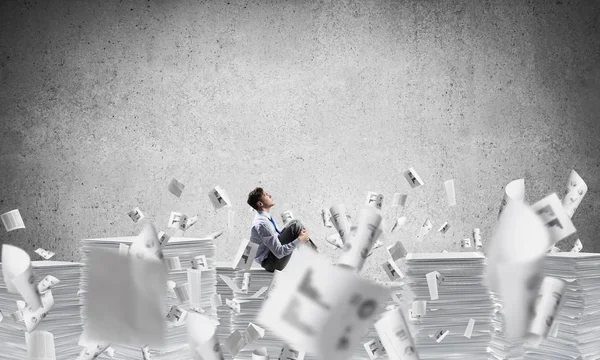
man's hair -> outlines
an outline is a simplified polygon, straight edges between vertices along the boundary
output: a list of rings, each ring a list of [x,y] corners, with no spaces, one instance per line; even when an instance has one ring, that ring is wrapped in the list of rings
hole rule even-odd
[[[259,187],[257,187],[249,193],[247,203],[254,209],[258,211],[259,210],[257,204],[258,200],[259,202],[264,193],[263,188]]]

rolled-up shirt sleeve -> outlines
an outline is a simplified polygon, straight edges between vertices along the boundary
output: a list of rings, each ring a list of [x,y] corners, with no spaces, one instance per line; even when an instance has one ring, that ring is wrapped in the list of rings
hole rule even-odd
[[[259,225],[257,228],[259,234],[263,241],[263,244],[279,259],[292,253],[293,251],[300,242],[300,240],[296,239],[288,244],[282,245],[278,238],[277,233],[273,232],[267,227],[264,225]]]

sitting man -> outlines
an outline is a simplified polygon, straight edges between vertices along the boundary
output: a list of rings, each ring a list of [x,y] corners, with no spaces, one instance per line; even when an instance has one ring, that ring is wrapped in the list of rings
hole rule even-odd
[[[255,260],[268,272],[273,272],[276,270],[283,270],[289,261],[293,250],[300,244],[310,241],[308,232],[298,220],[292,220],[287,224],[283,230],[279,229],[275,221],[270,214],[270,210],[275,204],[270,194],[265,192],[262,188],[258,187],[249,193],[247,203],[258,212],[252,222],[250,241],[259,244]]]

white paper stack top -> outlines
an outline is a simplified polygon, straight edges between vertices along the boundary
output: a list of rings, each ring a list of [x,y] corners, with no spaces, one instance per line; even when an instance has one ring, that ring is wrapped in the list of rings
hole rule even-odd
[[[208,270],[201,270],[201,286],[200,307],[205,311],[205,315],[216,318],[218,313],[212,309],[211,300],[216,291],[215,246],[212,237],[197,238],[187,237],[171,237],[163,250],[164,257],[179,257],[182,269],[169,271],[167,279],[181,285],[188,283],[188,276],[187,271],[192,265],[192,258],[199,255],[205,255],[208,263]],[[165,345],[159,349],[150,347],[150,354],[153,360],[160,359],[170,360],[191,359],[191,352],[189,348],[186,323],[185,319],[176,326],[168,322],[165,333]],[[115,238],[84,239],[81,243],[84,262],[81,284],[82,296],[81,294],[82,303],[84,298],[83,293],[87,288],[87,273],[88,269],[85,263],[86,256],[91,250],[100,248],[118,252],[120,244],[130,245],[138,237],[119,237]],[[116,350],[115,359],[133,359],[137,360],[142,358],[141,348],[112,343],[111,347]],[[190,311],[191,303],[181,303],[173,291],[167,291],[167,297],[163,311],[165,318],[172,306],[176,305],[185,310]],[[82,319],[85,324],[85,304],[82,304]]]
[[[56,359],[76,359],[79,354],[81,348],[77,345],[82,329],[80,314],[80,307],[78,295],[82,264],[70,262],[52,261],[32,261],[33,272],[36,283],[41,280],[47,275],[52,275],[61,281],[51,289],[54,300],[54,306],[47,315],[36,328],[35,331],[47,331],[54,335]],[[24,360],[29,359],[25,337],[25,326],[23,322],[15,322],[10,315],[18,311],[16,300],[23,300],[19,294],[8,294],[1,270],[0,273],[0,309],[5,317],[0,323],[0,360]]]
[[[414,326],[413,336],[420,359],[483,359],[489,356],[487,349],[490,339],[494,306],[490,292],[484,283],[485,257],[481,254],[472,252],[449,253],[425,253],[419,254],[409,253],[406,258],[407,270],[405,281],[407,289],[411,291],[412,298],[408,301],[426,301],[426,314],[417,319],[409,320]],[[438,271],[443,279],[437,287],[438,298],[432,301],[426,274]],[[470,338],[463,336],[471,318],[476,321]],[[436,333],[450,331],[443,339],[436,340]],[[406,315],[407,321],[411,317]]]
[[[235,299],[241,301],[240,314],[232,313],[231,332],[238,330],[244,332],[250,322],[260,326],[256,322],[256,318],[267,295],[267,291],[262,292],[258,297],[251,297],[258,291],[265,287],[269,287],[273,278],[273,273],[267,272],[255,262],[250,270],[237,270],[234,280],[241,290],[243,284],[244,272],[250,273],[250,280],[247,295],[241,292],[235,293]],[[265,336],[242,349],[235,357],[235,359],[252,359],[252,351],[262,347],[266,347],[271,359],[277,359],[284,343],[266,328]],[[304,359],[309,359],[308,354]]]
[[[217,317],[220,323],[217,327],[216,332],[217,337],[222,344],[232,331],[231,326],[231,319],[233,315],[233,310],[226,305],[226,299],[233,299],[234,297],[233,291],[222,279],[220,275],[228,277],[233,280],[235,277],[236,270],[231,267],[231,261],[217,261],[216,266],[217,275],[216,292],[221,296],[222,305],[218,306],[217,311]],[[236,285],[241,288],[241,283]]]
[[[582,253],[560,252],[546,255],[544,266],[544,276],[552,276],[566,281],[567,287],[564,297],[562,306],[555,321],[558,331],[554,337],[552,333],[535,349],[525,347],[525,359],[542,359],[546,360],[559,359],[600,359],[600,254],[592,253]]]

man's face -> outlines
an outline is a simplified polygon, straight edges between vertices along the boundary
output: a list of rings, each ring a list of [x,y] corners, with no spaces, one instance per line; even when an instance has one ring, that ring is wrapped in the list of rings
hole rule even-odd
[[[273,202],[272,197],[268,192],[264,191],[260,201],[259,201],[258,205],[263,208],[266,209],[268,209],[275,205],[274,200]]]

